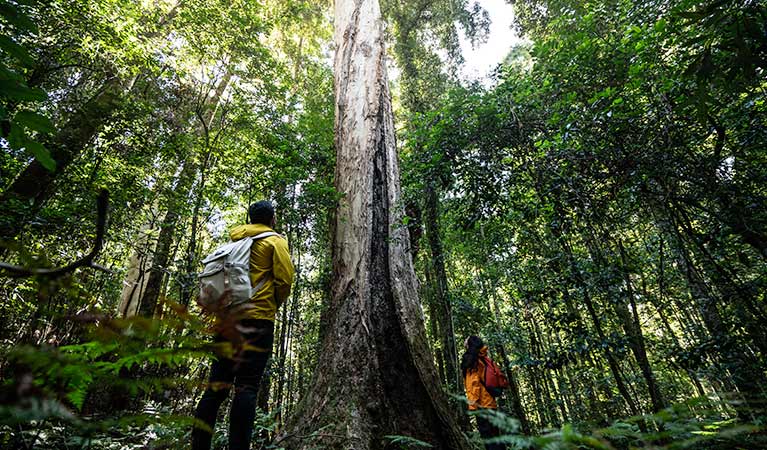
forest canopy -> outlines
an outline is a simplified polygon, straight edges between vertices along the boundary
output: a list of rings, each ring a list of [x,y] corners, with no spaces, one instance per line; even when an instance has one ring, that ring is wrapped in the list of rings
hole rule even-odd
[[[268,199],[276,206],[276,230],[288,241],[295,278],[289,298],[276,311],[273,349],[258,389],[252,448],[482,448],[483,438],[473,429],[487,419],[502,432],[496,441],[512,448],[759,448],[767,445],[767,329],[767,5],[756,0],[505,0],[514,9],[514,31],[522,38],[484,81],[462,78],[461,40],[482,46],[494,20],[477,0],[427,0],[0,0],[0,448],[187,449],[197,401],[207,386],[212,355],[237,354],[237,349],[213,343],[214,335],[239,334],[231,309],[209,310],[197,304],[203,259],[230,239],[230,229],[248,222],[248,205]],[[461,364],[465,338],[479,335],[510,382],[495,409],[469,413]],[[213,448],[227,448],[227,414],[213,433]]]

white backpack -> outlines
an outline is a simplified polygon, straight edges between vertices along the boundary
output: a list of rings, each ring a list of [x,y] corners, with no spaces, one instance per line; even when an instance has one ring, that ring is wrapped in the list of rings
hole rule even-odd
[[[249,264],[251,245],[257,240],[271,236],[279,236],[274,232],[265,232],[255,236],[228,243],[218,248],[203,260],[204,268],[203,272],[198,275],[200,286],[200,292],[197,302],[205,309],[216,309],[223,306],[234,307],[248,302],[253,295],[261,289],[269,277],[265,276],[255,287],[251,286],[249,271]]]

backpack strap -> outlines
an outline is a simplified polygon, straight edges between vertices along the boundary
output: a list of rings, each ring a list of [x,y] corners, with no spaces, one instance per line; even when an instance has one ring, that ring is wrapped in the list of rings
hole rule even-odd
[[[484,371],[483,376],[484,377],[480,378],[480,382],[487,392],[487,389],[486,382],[488,365],[486,358],[482,356],[478,356],[478,361],[480,360],[482,361],[484,366]]]
[[[248,238],[252,240],[250,241],[255,241],[264,238],[272,236],[280,236],[279,234],[273,231],[267,231],[269,232],[264,232],[254,236]]]
[[[261,279],[257,285],[252,288],[250,297],[252,298],[265,284],[270,277],[268,274]]]

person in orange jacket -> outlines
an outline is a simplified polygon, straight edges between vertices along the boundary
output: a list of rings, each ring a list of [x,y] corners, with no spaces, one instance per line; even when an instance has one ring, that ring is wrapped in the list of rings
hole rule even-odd
[[[464,341],[465,352],[462,357],[461,368],[463,374],[465,390],[468,402],[468,410],[475,411],[482,409],[497,409],[498,407],[494,397],[488,391],[485,387],[485,365],[481,357],[487,357],[488,348],[478,336],[470,336]],[[481,415],[476,415],[478,432],[483,439],[489,439],[500,435],[500,430]],[[486,450],[502,450],[507,447],[502,444],[485,444]]]

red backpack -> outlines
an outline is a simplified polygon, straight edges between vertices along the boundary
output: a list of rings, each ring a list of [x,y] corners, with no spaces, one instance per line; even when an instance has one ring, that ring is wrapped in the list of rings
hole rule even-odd
[[[509,383],[506,377],[499,368],[490,358],[481,356],[480,357],[485,365],[484,383],[482,383],[490,395],[494,397],[498,397],[503,393],[503,389],[508,387]]]

